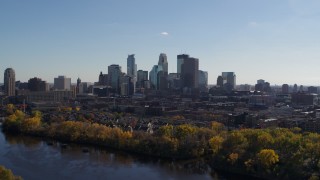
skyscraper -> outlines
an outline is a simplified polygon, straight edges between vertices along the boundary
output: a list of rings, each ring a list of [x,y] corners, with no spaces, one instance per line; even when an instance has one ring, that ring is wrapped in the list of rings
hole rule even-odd
[[[221,88],[223,87],[223,77],[222,76],[218,76],[217,81],[217,86]]]
[[[163,53],[161,53],[159,57],[159,60],[158,65],[161,65],[164,73],[168,74],[168,66],[167,55]]]
[[[189,88],[193,89],[198,88],[199,84],[199,60],[196,58],[189,57],[189,58],[183,60],[183,62],[181,66],[181,76],[182,88]]]
[[[144,86],[144,82],[147,81],[148,81],[148,71],[139,70],[138,72],[137,70],[137,87],[140,88],[145,88]]]
[[[235,89],[236,85],[236,76],[234,72],[222,72],[223,84],[226,88],[227,86],[229,90],[231,90]]]
[[[288,94],[289,92],[289,85],[287,84],[283,84],[282,87],[282,93],[284,94]]]
[[[80,90],[81,79],[78,77],[77,82],[76,90],[76,94],[78,94]]]
[[[71,90],[71,78],[67,78],[66,76],[59,76],[56,78],[54,78],[54,89],[59,90]]]
[[[159,57],[159,59],[158,66],[161,67],[162,71],[160,72],[158,72],[158,89],[161,90],[166,90],[168,87],[168,80],[167,82],[168,76],[168,65],[167,58],[166,54],[162,53],[161,53]]]
[[[115,92],[119,94],[120,92],[120,80],[122,72],[121,71],[121,66],[115,64],[111,64],[113,65],[108,66],[108,83],[115,91]]]
[[[7,68],[4,73],[4,91],[6,95],[11,96],[15,96],[15,71],[11,68]]]
[[[100,72],[98,84],[101,86],[105,86],[108,85],[108,74],[104,74],[101,72]]]
[[[184,61],[184,60],[189,58],[189,55],[185,54],[180,54],[182,55],[177,55],[177,73],[180,74],[181,74],[181,67]]]
[[[137,80],[137,65],[135,63],[135,58],[133,53],[132,55],[128,55],[127,62],[127,75],[130,76],[132,81],[134,85],[134,90],[135,92],[135,88]]]
[[[199,87],[200,91],[204,91],[203,92],[207,91],[208,87],[208,72],[200,70],[197,72],[199,72],[199,76],[198,74],[199,80]]]
[[[162,66],[156,65],[155,64],[150,72],[149,77],[151,85],[153,88],[159,90],[160,86],[159,85],[159,73],[163,71],[162,68]]]

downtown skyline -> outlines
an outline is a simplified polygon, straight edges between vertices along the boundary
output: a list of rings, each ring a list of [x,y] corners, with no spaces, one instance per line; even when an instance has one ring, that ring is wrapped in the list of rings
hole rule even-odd
[[[169,74],[177,71],[177,54],[189,54],[199,59],[199,69],[208,71],[209,79],[208,84],[216,84],[217,77],[223,72],[235,72],[237,76],[237,84],[255,84],[258,79],[264,79],[273,85],[289,84],[320,85],[320,72],[317,68],[320,57],[320,43],[319,26],[320,2],[313,0],[304,1],[300,0],[286,0],[281,2],[274,0],[264,2],[251,0],[235,1],[211,1],[207,0],[200,3],[195,1],[151,1],[141,0],[133,2],[121,1],[96,1],[95,3],[83,1],[57,1],[53,2],[33,1],[0,1],[0,71],[4,72],[6,68],[13,68],[16,73],[16,79],[25,82],[32,77],[38,77],[48,82],[53,82],[54,76],[63,75],[71,78],[74,84],[79,76],[85,82],[97,82],[100,71],[107,73],[108,66],[112,64],[118,64],[125,70],[127,54],[135,54],[137,70],[151,71],[153,65],[157,64],[160,52],[167,54]],[[4,81],[1,73],[0,82]]]

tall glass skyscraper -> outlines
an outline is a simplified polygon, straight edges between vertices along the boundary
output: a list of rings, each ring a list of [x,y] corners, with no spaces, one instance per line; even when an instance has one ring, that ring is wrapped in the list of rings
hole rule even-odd
[[[111,64],[113,65],[108,66],[108,84],[114,89],[116,93],[120,94],[120,88],[121,72],[122,74],[121,70],[121,66],[115,64]]]

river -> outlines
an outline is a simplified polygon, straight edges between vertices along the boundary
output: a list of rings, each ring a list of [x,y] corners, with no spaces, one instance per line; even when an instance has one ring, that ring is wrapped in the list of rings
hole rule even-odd
[[[12,170],[14,174],[22,176],[26,180],[70,180],[74,179],[79,180],[98,180],[113,179],[120,180],[124,179],[163,180],[167,179],[171,180],[180,179],[186,180],[190,179],[221,179],[221,176],[207,168],[195,168],[195,163],[190,163],[183,161],[176,162],[134,155],[119,151],[89,146],[73,144],[67,144],[65,148],[62,143],[55,141],[45,141],[39,138],[16,135],[7,135],[0,131],[0,164]]]

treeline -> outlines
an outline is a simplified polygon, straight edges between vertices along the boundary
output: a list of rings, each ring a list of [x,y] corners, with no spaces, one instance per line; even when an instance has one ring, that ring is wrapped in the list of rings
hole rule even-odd
[[[150,134],[143,132],[136,132],[126,131],[119,128],[113,128],[100,124],[87,122],[69,121],[46,123],[42,122],[40,112],[35,112],[31,115],[27,115],[18,110],[16,110],[7,117],[3,125],[5,131],[25,133],[39,136],[55,138],[60,140],[100,145],[148,155],[169,158],[181,159],[186,158],[205,157],[213,168],[233,172],[253,175],[270,179],[309,179],[307,178],[317,179],[320,168],[320,135],[316,133],[302,133],[299,128],[287,129],[278,128],[272,129],[245,129],[229,131],[221,124],[213,121],[209,128],[201,128],[187,124],[176,126],[168,125],[160,127],[154,134]]]
[[[0,179],[3,180],[21,180],[23,179],[19,176],[15,176],[10,169],[6,169],[4,166],[0,166]]]
[[[200,128],[189,125],[182,125],[175,127],[170,125],[161,127],[158,131],[153,134],[151,134],[144,132],[133,132],[124,130],[117,127],[112,128],[102,124],[76,121],[48,122],[42,122],[40,112],[35,112],[31,115],[27,115],[19,110],[15,110],[12,114],[8,116],[3,124],[3,130],[9,132],[29,134],[44,137],[48,137],[66,141],[95,144],[134,152],[154,156],[179,159],[188,159],[202,156],[210,153],[208,142],[210,137],[216,134],[212,130],[205,128]]]

